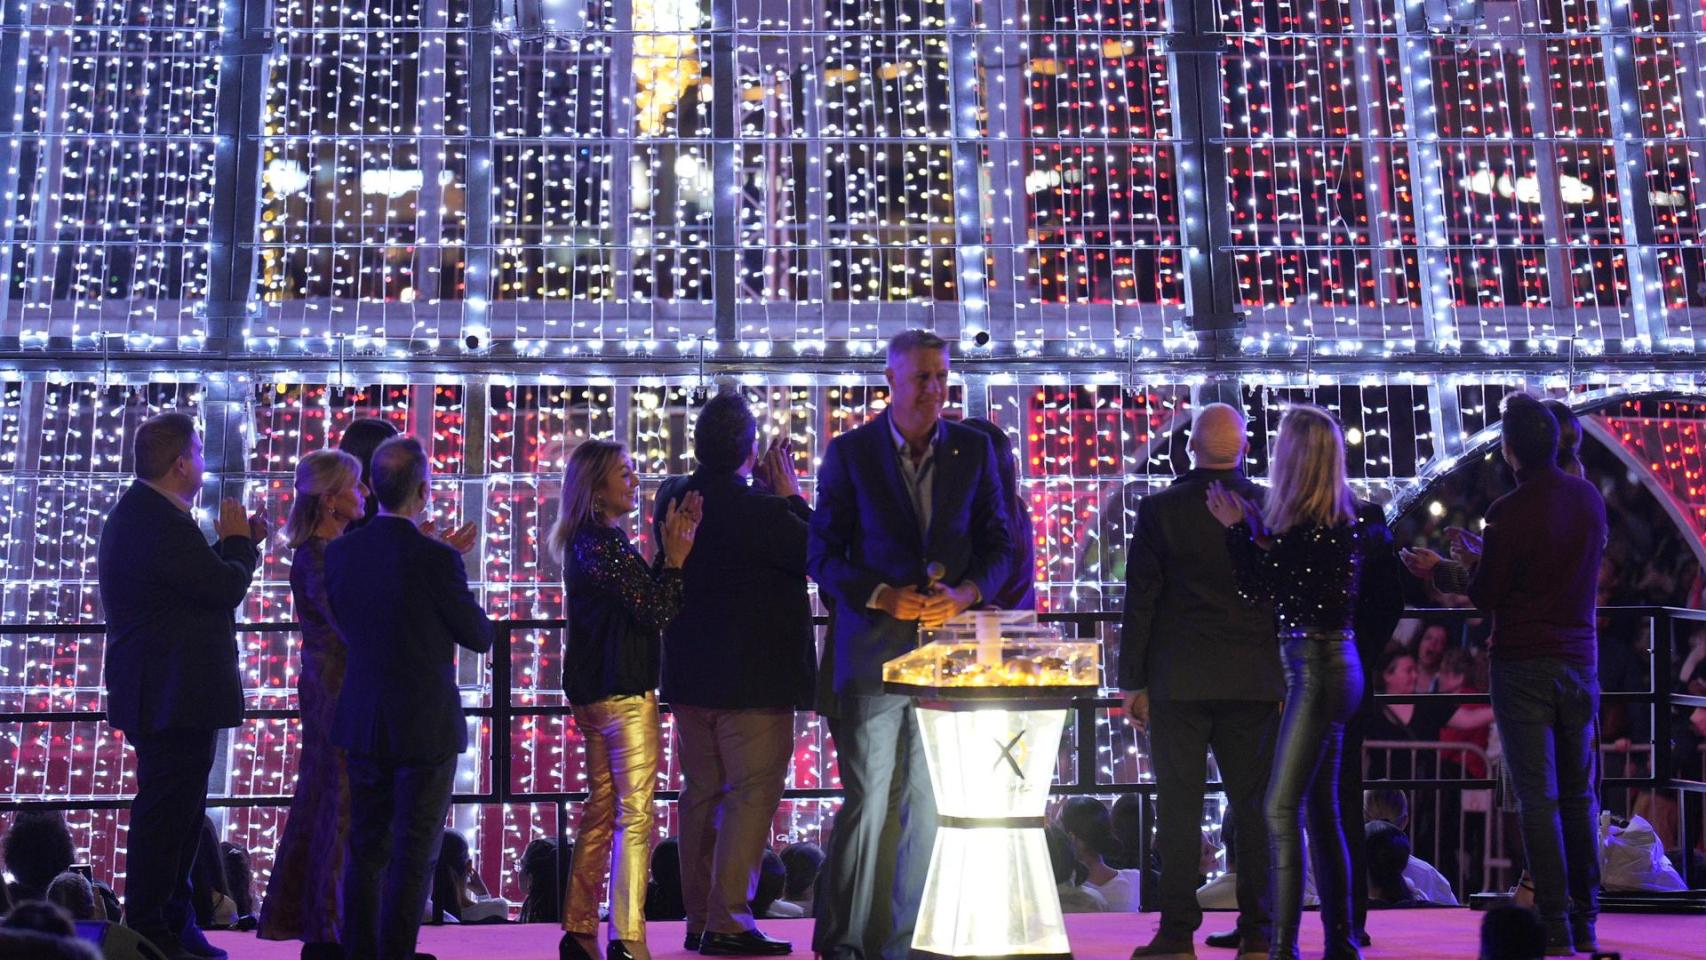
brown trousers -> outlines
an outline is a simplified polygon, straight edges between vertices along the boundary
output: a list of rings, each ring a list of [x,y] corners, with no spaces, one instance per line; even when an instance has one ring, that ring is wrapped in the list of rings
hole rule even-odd
[[[756,928],[749,904],[756,891],[762,857],[771,842],[772,822],[782,796],[794,742],[794,715],[791,709],[724,710],[679,705],[674,707],[684,782],[679,804],[682,887],[688,930],[735,934]]]

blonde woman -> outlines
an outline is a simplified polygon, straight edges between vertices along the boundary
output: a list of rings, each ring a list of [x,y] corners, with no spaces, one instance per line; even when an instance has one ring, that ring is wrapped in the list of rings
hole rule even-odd
[[[1364,679],[1353,628],[1362,558],[1373,537],[1357,519],[1355,499],[1346,482],[1343,440],[1337,423],[1319,407],[1295,404],[1283,415],[1271,465],[1266,510],[1261,510],[1218,483],[1209,486],[1208,508],[1224,526],[1240,592],[1250,602],[1272,601],[1277,616],[1287,691],[1265,805],[1272,851],[1273,929],[1269,960],[1298,959],[1298,935],[1303,892],[1302,827],[1306,808],[1328,960],[1361,958],[1353,930],[1349,859],[1337,798],[1344,726],[1360,702]]]
[[[582,808],[562,919],[561,960],[590,960],[597,955],[599,892],[608,871],[610,894],[608,960],[651,960],[645,937],[645,895],[653,826],[653,801],[660,746],[656,690],[659,681],[661,630],[674,618],[682,599],[681,567],[692,548],[703,501],[692,492],[670,508],[662,525],[658,555],[648,568],[619,524],[637,508],[638,479],[625,447],[617,443],[589,439],[575,447],[566,469],[559,517],[549,537],[549,548],[563,561],[568,623],[564,687],[585,742],[589,796]]]
[[[301,939],[303,960],[341,958],[340,888],[349,821],[349,791],[344,753],[329,742],[329,731],[345,675],[347,649],[338,632],[327,598],[324,559],[325,545],[362,517],[368,490],[362,482],[362,463],[353,455],[337,450],[320,450],[302,457],[295,472],[295,499],[284,531],[293,553],[290,581],[302,638],[298,699],[301,712],[301,754],[293,798],[260,916],[259,937],[272,940]]]

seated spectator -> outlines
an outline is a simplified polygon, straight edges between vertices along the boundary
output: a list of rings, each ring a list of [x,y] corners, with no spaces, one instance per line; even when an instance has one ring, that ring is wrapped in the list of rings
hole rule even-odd
[[[1459,905],[1449,881],[1431,864],[1411,853],[1402,863],[1401,871],[1409,895],[1418,902],[1451,906]],[[1408,800],[1402,791],[1390,789],[1366,790],[1364,797],[1364,814],[1367,824],[1366,835],[1372,837],[1377,831],[1389,828],[1402,833],[1408,829]],[[1373,869],[1370,865],[1370,899],[1381,899],[1374,890]]]
[[[1119,855],[1119,846],[1112,833],[1111,813],[1101,801],[1090,797],[1070,797],[1062,806],[1058,821],[1073,841],[1076,855],[1087,872],[1085,883],[1102,895],[1111,912],[1128,912],[1137,910],[1140,872],[1136,869],[1115,870],[1106,863],[1105,858],[1108,854]]]
[[[259,926],[254,895],[254,879],[248,851],[241,846],[229,841],[219,843],[222,865],[235,915],[233,927],[239,930],[252,930]]]
[[[1229,805],[1222,810],[1221,842],[1226,868],[1220,875],[1207,881],[1195,892],[1200,909],[1235,911],[1239,909],[1236,893],[1237,878],[1236,841],[1236,832]],[[1309,857],[1304,858],[1304,887],[1302,903],[1304,907],[1317,907],[1320,903],[1313,876],[1313,869]]]
[[[55,878],[48,890],[48,900],[69,915],[75,923],[75,936],[98,947],[105,960],[159,960],[160,954],[156,948],[133,930],[106,919],[109,915],[93,884],[80,873],[66,872]]]
[[[650,864],[651,876],[647,889],[645,916],[648,921],[669,920],[684,920],[686,915],[684,900],[681,890],[681,872],[678,840],[669,837],[654,848]]]
[[[823,850],[815,844],[808,842],[796,842],[785,847],[779,854],[787,875],[782,901],[798,907],[802,917],[813,916],[815,886],[825,858]]]
[[[66,872],[56,876],[46,890],[46,900],[62,909],[75,921],[105,919],[105,910],[98,904],[93,886],[87,878],[75,872]]]
[[[75,847],[63,813],[56,811],[22,811],[17,814],[3,841],[4,864],[15,880],[8,892],[13,903],[44,899],[49,886],[57,876],[69,870],[75,858]]]
[[[0,928],[0,956],[10,960],[103,960],[101,952],[92,945],[79,939],[56,936],[28,930]]]
[[[1122,794],[1114,802],[1111,809],[1112,832],[1119,849],[1118,855],[1105,858],[1109,865],[1117,869],[1137,869],[1142,867],[1141,798],[1135,794]]]
[[[61,908],[45,900],[35,899],[17,903],[7,914],[0,924],[9,929],[28,930],[58,937],[74,938],[76,934],[75,920]]]
[[[444,830],[442,836],[428,907],[427,922],[473,924],[507,922],[510,905],[506,899],[491,896],[483,880],[474,869],[469,843],[458,830]]]
[[[803,910],[780,899],[786,887],[787,873],[781,858],[774,850],[766,848],[761,858],[758,881],[754,897],[749,905],[753,916],[757,918],[796,919],[804,916]]]
[[[1386,908],[1410,905],[1417,902],[1404,879],[1404,868],[1411,856],[1411,846],[1408,836],[1391,824],[1377,820],[1367,826],[1365,837],[1369,906],[1373,908]]]
[[[523,896],[518,919],[522,923],[560,923],[563,894],[574,850],[571,844],[559,858],[559,845],[557,839],[540,837],[530,841],[517,864],[519,890]]]
[[[1479,960],[1540,960],[1546,955],[1546,933],[1538,915],[1533,910],[1512,906],[1501,906],[1488,911],[1481,925]]]
[[[224,871],[224,862],[220,850],[217,828],[210,817],[204,816],[195,857],[190,873],[193,905],[197,927],[204,929],[223,929],[231,927],[236,921],[238,915]]]
[[[1107,903],[1100,893],[1082,883],[1083,869],[1078,860],[1072,840],[1059,825],[1051,823],[1045,827],[1045,837],[1061,908],[1064,913],[1107,912]]]

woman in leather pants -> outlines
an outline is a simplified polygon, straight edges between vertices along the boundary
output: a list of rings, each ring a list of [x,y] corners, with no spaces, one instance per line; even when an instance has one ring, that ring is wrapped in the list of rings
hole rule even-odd
[[[1328,960],[1361,958],[1353,933],[1349,861],[1337,798],[1344,724],[1360,703],[1363,677],[1352,626],[1366,533],[1356,519],[1355,500],[1346,483],[1343,439],[1336,421],[1318,406],[1294,405],[1283,416],[1270,468],[1270,491],[1264,511],[1217,485],[1211,487],[1207,505],[1224,526],[1241,594],[1249,601],[1273,601],[1288,688],[1265,805],[1273,854],[1274,929],[1269,960],[1297,959],[1303,881],[1302,840],[1303,816],[1307,815]]]

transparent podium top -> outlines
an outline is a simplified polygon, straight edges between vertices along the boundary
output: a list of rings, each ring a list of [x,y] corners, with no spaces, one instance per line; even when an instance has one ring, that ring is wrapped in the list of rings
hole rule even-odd
[[[1101,683],[1100,644],[1093,640],[1066,640],[1056,626],[1038,624],[1031,611],[977,611],[962,616],[937,629],[920,629],[921,646],[884,664],[884,683],[891,692],[946,699],[1030,699],[1061,695],[1070,697],[1096,691]]]

